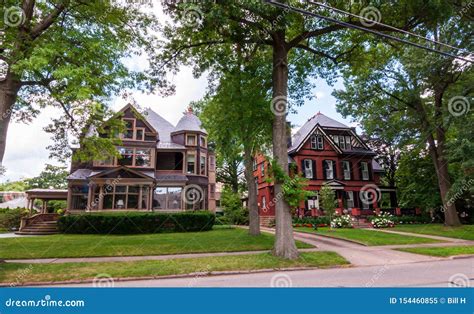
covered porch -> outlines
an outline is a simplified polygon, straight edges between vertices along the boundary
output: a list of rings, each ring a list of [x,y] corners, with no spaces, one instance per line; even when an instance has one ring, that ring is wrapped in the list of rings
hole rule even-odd
[[[40,214],[47,214],[48,201],[57,200],[66,201],[68,197],[68,190],[54,189],[32,189],[25,192],[27,197],[27,208],[32,216],[36,199],[41,201],[41,205]]]

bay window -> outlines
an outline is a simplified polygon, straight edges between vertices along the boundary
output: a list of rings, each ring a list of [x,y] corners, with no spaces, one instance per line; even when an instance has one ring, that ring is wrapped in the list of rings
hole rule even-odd
[[[200,160],[200,175],[206,175],[206,155],[205,155],[201,153]]]
[[[147,148],[139,148],[119,147],[118,150],[121,157],[118,163],[125,166],[136,167],[149,168],[153,167],[152,162],[153,158],[152,157],[152,150]]]
[[[189,146],[196,146],[197,144],[197,140],[196,135],[192,134],[186,134],[186,145]]]

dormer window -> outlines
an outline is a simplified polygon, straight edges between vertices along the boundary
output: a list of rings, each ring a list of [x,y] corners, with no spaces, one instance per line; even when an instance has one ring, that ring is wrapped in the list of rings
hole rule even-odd
[[[197,140],[196,135],[192,134],[187,134],[186,137],[186,145],[189,146],[196,146],[197,144]]]

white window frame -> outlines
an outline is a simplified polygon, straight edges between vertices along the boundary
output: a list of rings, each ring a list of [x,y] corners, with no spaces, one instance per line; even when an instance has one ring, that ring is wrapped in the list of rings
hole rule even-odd
[[[351,150],[352,149],[351,140],[351,136],[345,136],[346,148],[347,150]]]
[[[303,161],[304,165],[304,169],[303,169],[306,178],[313,178],[314,176],[313,167],[313,163],[311,159],[304,159]]]
[[[368,163],[366,162],[361,162],[361,166],[362,180],[367,181],[370,179]]]
[[[346,191],[347,198],[346,199],[347,204],[347,208],[354,208],[354,192],[352,191]]]
[[[346,150],[346,148],[345,137],[343,135],[339,135],[339,145],[341,149]]]
[[[342,161],[343,167],[343,172],[344,180],[351,180],[351,173],[350,162],[348,161]],[[347,165],[347,170],[346,168]]]
[[[265,175],[265,163],[263,162],[260,167],[261,173],[261,177],[264,177]]]
[[[331,165],[327,168],[323,170],[326,171],[326,179],[329,180],[333,180],[334,178],[334,161],[332,160],[324,160],[325,166],[329,164]],[[330,177],[328,174],[328,170],[331,175]]]

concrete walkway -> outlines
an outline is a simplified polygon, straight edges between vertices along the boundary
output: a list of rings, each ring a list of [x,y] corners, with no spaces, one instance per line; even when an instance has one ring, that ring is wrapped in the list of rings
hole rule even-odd
[[[267,253],[270,251],[266,250],[260,250],[258,251],[250,251],[228,252],[202,253],[179,254],[169,255],[140,256],[125,256],[103,257],[66,258],[53,258],[31,259],[13,259],[5,260],[5,262],[10,263],[42,264],[45,263],[69,263],[92,262],[126,262],[150,260],[166,260],[170,259],[193,258],[205,257],[228,256],[243,255]],[[318,251],[318,248],[299,249],[303,252],[309,252]]]
[[[474,241],[471,241],[462,239],[452,238],[440,236],[431,235],[406,232],[390,230],[382,229],[369,228],[365,228],[364,230],[368,230],[378,232],[390,233],[395,234],[425,238],[449,242],[461,243],[464,242],[472,242],[474,245]]]

